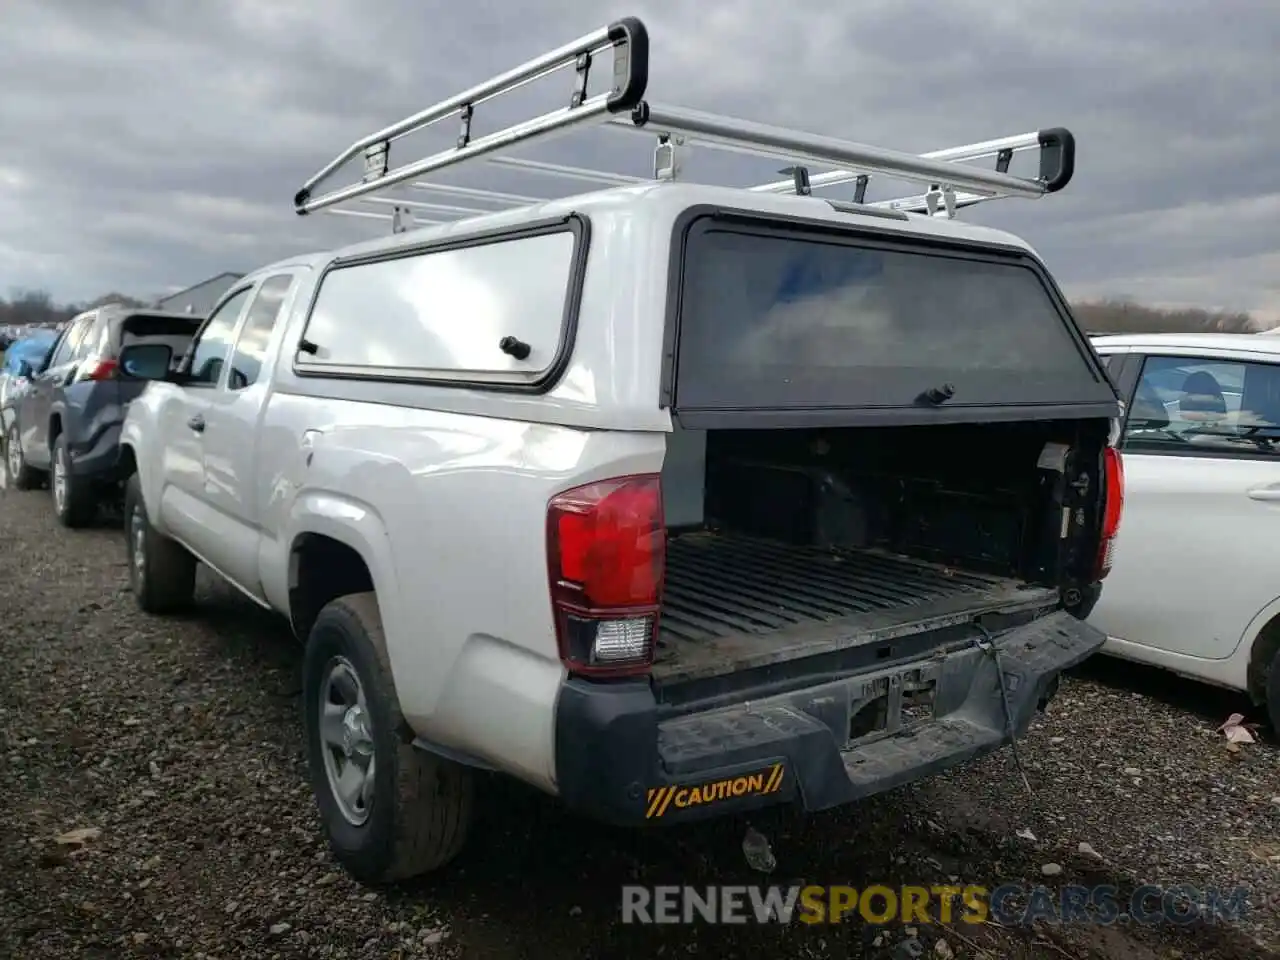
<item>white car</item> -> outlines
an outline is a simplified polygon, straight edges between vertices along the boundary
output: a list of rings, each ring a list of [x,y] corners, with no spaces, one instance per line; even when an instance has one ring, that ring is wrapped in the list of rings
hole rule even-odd
[[[1175,333],[1104,336],[1092,340],[1127,403],[1121,445],[1125,476],[1125,504],[1112,571],[1089,621],[1109,634],[1104,652],[1165,668],[1196,679],[1249,693],[1256,703],[1267,705],[1273,727],[1280,729],[1280,553],[1273,538],[1280,527],[1280,339],[1251,334]]]

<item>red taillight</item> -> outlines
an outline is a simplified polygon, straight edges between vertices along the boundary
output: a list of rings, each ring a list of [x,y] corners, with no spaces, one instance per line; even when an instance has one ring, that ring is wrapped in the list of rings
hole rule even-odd
[[[548,550],[551,594],[561,658],[570,672],[586,675],[623,675],[647,672],[653,660],[665,567],[665,532],[660,481],[656,474],[604,480],[572,489],[553,498],[548,507]]]
[[[1118,450],[1113,447],[1106,447],[1104,451],[1104,481],[1105,485],[1102,528],[1097,563],[1097,580],[1106,577],[1112,566],[1115,539],[1119,530],[1123,511],[1124,489],[1124,473],[1122,457]]]
[[[88,381],[101,381],[113,379],[116,374],[118,367],[116,359],[92,357],[87,359],[81,366],[77,379]]]

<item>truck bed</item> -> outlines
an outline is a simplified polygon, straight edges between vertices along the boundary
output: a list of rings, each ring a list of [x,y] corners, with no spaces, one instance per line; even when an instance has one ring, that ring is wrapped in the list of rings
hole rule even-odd
[[[797,546],[700,530],[670,538],[658,648],[654,671],[655,680],[665,683],[711,676],[854,646],[877,643],[970,620],[977,614],[1041,606],[1056,601],[1057,590],[1029,585],[1017,579],[950,568],[873,549],[849,550]]]

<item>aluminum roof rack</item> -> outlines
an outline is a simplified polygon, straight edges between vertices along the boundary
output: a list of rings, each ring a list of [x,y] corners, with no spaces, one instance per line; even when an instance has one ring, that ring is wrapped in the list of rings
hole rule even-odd
[[[845,140],[645,101],[649,62],[649,35],[640,20],[628,16],[357,140],[307,181],[293,199],[299,216],[319,211],[390,221],[396,233],[422,222],[440,223],[540,202],[550,198],[423,181],[417,178],[479,160],[521,171],[608,186],[647,182],[645,178],[500,155],[514,146],[532,144],[588,125],[655,135],[653,180],[680,179],[682,150],[693,144],[782,161],[787,179],[747,187],[754,192],[810,194],[816,189],[854,184],[851,199],[820,198],[837,208],[902,217],[909,213],[953,217],[958,209],[1001,197],[1037,198],[1064,188],[1074,174],[1074,139],[1066,129],[1054,128],[916,155]],[[471,134],[476,106],[571,66],[576,77],[566,106],[478,137]],[[454,116],[461,125],[455,145],[393,168],[390,164],[390,143]],[[866,201],[866,189],[872,175],[922,184],[923,193],[890,200]],[[608,50],[613,58],[608,90],[589,96],[588,83],[595,59]],[[1039,151],[1039,171],[1036,177],[1014,176],[1007,171],[1015,152]],[[360,181],[321,192],[320,188],[356,159],[364,160]],[[409,189],[495,206],[409,200]],[[994,170],[973,166],[971,161],[995,158]],[[809,165],[835,168],[811,176]],[[368,204],[380,209],[356,208],[352,204]]]

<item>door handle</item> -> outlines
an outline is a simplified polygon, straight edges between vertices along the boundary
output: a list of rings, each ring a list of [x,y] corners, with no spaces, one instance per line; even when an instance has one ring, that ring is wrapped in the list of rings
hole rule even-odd
[[[1280,484],[1255,487],[1247,491],[1250,499],[1258,501],[1280,501]]]
[[[205,418],[200,414],[196,414],[188,419],[187,424],[190,429],[197,433],[202,433],[206,426]]]

